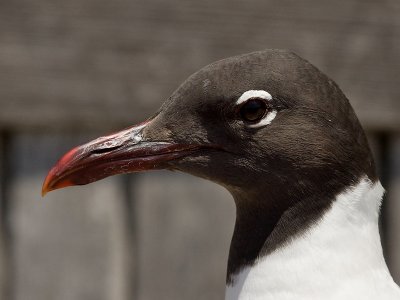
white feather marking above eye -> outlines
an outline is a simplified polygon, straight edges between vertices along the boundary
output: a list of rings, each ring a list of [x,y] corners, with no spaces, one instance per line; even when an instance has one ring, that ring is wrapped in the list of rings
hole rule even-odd
[[[245,92],[239,97],[239,98],[236,103],[238,105],[252,98],[259,98],[264,99],[269,101],[272,100],[272,95],[267,92],[263,90],[249,90]]]
[[[239,105],[245,102],[250,99],[255,98],[263,99],[269,101],[273,100],[271,94],[263,90],[248,90],[241,95],[235,104]],[[277,114],[277,110],[273,110],[271,111],[266,113],[264,117],[257,123],[253,124],[248,124],[247,126],[251,128],[256,128],[268,125],[273,121]]]

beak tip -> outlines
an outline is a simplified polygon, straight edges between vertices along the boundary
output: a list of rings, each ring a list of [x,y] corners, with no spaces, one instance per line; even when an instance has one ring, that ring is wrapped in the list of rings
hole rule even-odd
[[[48,175],[45,180],[42,186],[41,195],[43,198],[49,191],[53,190],[50,187],[50,181],[51,181],[49,177],[49,175]]]
[[[53,167],[48,174],[44,181],[43,186],[42,184],[41,196],[43,197],[47,195],[50,192],[54,190],[63,188],[71,186],[77,185],[77,183],[75,183],[69,179],[61,178],[61,179],[56,175],[54,170],[57,168]]]
[[[51,191],[53,189],[49,188],[49,186],[47,180],[43,183],[43,184],[41,192],[41,196],[44,197],[47,193]]]

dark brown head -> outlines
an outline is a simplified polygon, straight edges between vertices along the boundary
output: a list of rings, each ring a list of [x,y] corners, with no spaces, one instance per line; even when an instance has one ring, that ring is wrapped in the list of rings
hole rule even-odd
[[[284,211],[300,205],[310,209],[301,211],[311,216],[299,222],[305,224],[317,218],[317,212],[326,208],[338,192],[355,183],[365,174],[374,182],[376,178],[373,160],[363,131],[347,99],[335,83],[306,61],[291,52],[280,50],[265,50],[222,60],[205,67],[187,79],[164,104],[156,115],[145,122],[116,134],[102,138],[79,147],[66,154],[50,172],[43,186],[44,192],[71,185],[86,184],[115,174],[163,168],[179,170],[209,179],[226,187],[234,196],[238,209],[238,220],[258,211],[269,211],[258,225],[266,228],[260,235],[270,235]],[[258,253],[267,240],[263,237],[262,245],[254,245],[254,251]],[[272,245],[271,250],[285,234],[280,234]],[[303,225],[299,224],[294,231]]]
[[[230,190],[255,190],[271,185],[268,189],[276,188],[283,184],[287,187],[294,181],[302,182],[301,190],[306,190],[307,186],[318,189],[322,183],[327,184],[348,183],[357,180],[361,174],[366,174],[370,177],[375,177],[373,162],[363,131],[348,101],[335,83],[306,61],[291,52],[276,50],[269,50],[226,59],[207,66],[192,76],[180,86],[166,102],[158,113],[143,130],[144,139],[182,144],[190,144],[207,146],[202,150],[168,163],[168,167],[180,170],[212,180],[225,186]]]

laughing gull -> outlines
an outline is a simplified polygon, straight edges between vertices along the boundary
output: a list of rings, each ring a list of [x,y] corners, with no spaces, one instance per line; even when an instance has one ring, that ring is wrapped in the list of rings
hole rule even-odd
[[[115,174],[156,169],[180,170],[212,181],[225,187],[233,196],[236,206],[236,221],[228,258],[226,299],[308,299],[400,299],[400,291],[390,275],[383,256],[378,227],[379,208],[384,191],[377,176],[373,159],[364,132],[348,100],[336,84],[307,61],[289,51],[281,50],[266,50],[225,59],[206,66],[188,78],[168,99],[154,116],[142,123],[109,136],[105,136],[71,150],[51,169],[43,185],[43,193],[66,186],[87,184]]]

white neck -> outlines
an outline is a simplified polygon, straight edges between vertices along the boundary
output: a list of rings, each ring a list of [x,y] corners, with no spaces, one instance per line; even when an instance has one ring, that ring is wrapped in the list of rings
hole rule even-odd
[[[226,295],[226,300],[245,299],[258,300],[277,299],[281,300],[294,299],[400,299],[400,293],[389,273],[383,257],[378,227],[379,208],[384,190],[379,182],[373,184],[367,179],[363,179],[354,187],[349,189],[337,196],[332,206],[316,224],[306,232],[295,238],[286,245],[266,256],[257,259],[253,266],[247,267],[234,277],[232,285],[227,286]]]

